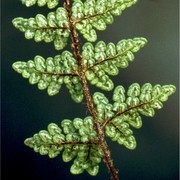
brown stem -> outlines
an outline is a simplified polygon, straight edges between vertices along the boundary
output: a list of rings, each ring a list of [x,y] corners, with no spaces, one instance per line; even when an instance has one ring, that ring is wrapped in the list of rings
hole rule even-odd
[[[99,65],[100,65],[106,62],[107,61],[111,61],[116,59],[117,57],[125,55],[126,53],[132,49],[133,48],[129,48],[123,52],[119,53],[114,56],[110,56],[103,60],[98,61],[94,64],[91,66],[87,68],[87,70],[91,69],[96,66]]]
[[[60,145],[66,145],[70,144],[71,145],[82,145],[80,144],[85,145],[83,144],[92,145],[97,144],[98,146],[99,142],[98,141],[86,142],[82,142],[76,141],[78,142],[75,141],[73,142],[61,142],[57,144]]]
[[[92,95],[91,97],[90,91],[88,87],[86,77],[85,79],[85,74],[86,73],[82,72],[81,79],[83,85],[83,89],[86,99],[88,108],[90,112],[93,117],[94,120],[94,124],[96,128],[98,135],[101,149],[103,150],[104,156],[104,160],[109,170],[112,175],[113,180],[119,180],[118,176],[118,172],[115,168],[111,157],[111,153],[108,146],[106,141],[105,138],[104,132],[102,128],[101,127],[100,123],[98,121],[96,109],[95,110],[94,104],[92,100]]]
[[[117,117],[133,109],[135,109],[139,107],[143,106],[151,102],[150,100],[149,102],[147,102],[141,103],[135,106],[131,107],[128,108],[123,111],[121,111],[114,115],[114,116],[107,120],[103,123],[101,125],[102,130],[106,125],[110,123]]]
[[[74,54],[76,58],[78,65],[79,69],[80,67],[79,71],[83,70],[82,69],[81,59],[82,61],[82,59],[79,46],[79,41],[78,34],[75,28],[75,23],[72,19],[71,17],[71,13],[70,0],[64,0],[64,5],[66,10],[67,10],[69,22],[70,22],[70,27],[69,27],[71,34],[72,43],[72,47],[74,50]]]
[[[69,27],[60,27],[56,26],[58,27],[54,27],[48,26],[50,27],[42,27],[32,28],[35,30],[55,30],[60,29],[65,30],[69,30]]]
[[[84,94],[86,99],[87,105],[88,108],[94,120],[94,125],[96,129],[98,135],[99,141],[99,145],[101,148],[104,154],[104,160],[112,176],[113,180],[119,180],[118,176],[118,172],[115,168],[113,162],[111,158],[111,153],[108,146],[106,141],[105,138],[104,132],[99,122],[98,121],[97,113],[95,108],[94,105],[92,98],[87,82],[85,74],[86,70],[86,67],[83,67],[82,64],[82,58],[80,50],[79,43],[78,34],[75,27],[76,23],[76,22],[72,20],[71,15],[71,13],[70,0],[64,0],[64,6],[67,11],[70,24],[71,37],[72,41],[72,47],[74,51],[75,57],[76,57],[79,69],[79,74],[78,74],[82,83],[83,89]]]
[[[90,146],[95,145],[99,145],[99,141],[97,140],[95,140],[91,142],[86,142],[74,141],[70,142],[62,141],[63,142],[60,141],[56,143],[43,143],[43,145],[51,146],[52,145],[60,146],[65,145],[84,145],[85,144]],[[28,147],[28,140],[27,138],[24,142],[24,145],[25,143]]]
[[[78,76],[78,74],[76,73],[54,73],[46,72],[36,71],[37,73],[43,75],[41,74],[52,76]]]
[[[115,9],[117,7],[112,7],[108,9],[102,13],[96,13],[92,15],[87,15],[82,18],[76,20],[75,23],[78,23],[84,20],[89,19],[96,17],[105,15],[109,12]]]

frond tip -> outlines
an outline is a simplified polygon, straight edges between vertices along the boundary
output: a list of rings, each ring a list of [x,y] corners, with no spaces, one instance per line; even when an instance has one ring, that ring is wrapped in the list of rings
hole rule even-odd
[[[51,158],[56,158],[62,151],[62,158],[64,162],[68,162],[73,160],[73,163],[69,171],[73,174],[80,174],[86,171],[92,176],[96,176],[99,170],[99,164],[103,156],[103,154],[99,146],[96,132],[93,126],[92,117],[89,116],[84,119],[76,118],[72,121],[68,119],[63,120],[61,124],[62,128],[60,128],[57,124],[53,123],[49,124],[47,130],[42,130],[38,133],[31,137],[26,139],[24,143],[31,148],[36,152],[40,153],[42,155],[47,155]]]
[[[70,93],[72,98],[75,102],[79,103],[83,100],[83,96],[82,85],[79,78],[76,73],[78,69],[78,67],[76,61],[73,56],[69,51],[65,51],[60,55],[58,55],[53,58],[49,56],[46,60],[41,56],[35,56],[34,61],[30,60],[26,62],[20,61],[15,62],[12,67],[16,71],[21,74],[24,78],[29,79],[29,83],[32,84],[38,84],[38,88],[41,90],[47,89],[48,94],[51,96],[56,95],[60,90],[63,83],[64,83],[69,90]]]
[[[37,14],[35,18],[30,18],[28,19],[20,17],[15,18],[12,22],[14,26],[22,32],[24,32],[25,38],[28,39],[33,39],[37,42],[43,41],[47,43],[54,42],[54,45],[56,50],[60,50],[64,48],[67,44],[68,38],[70,34],[69,29],[69,21],[68,19],[66,10],[64,8],[60,7],[54,12],[50,12],[45,18],[45,16],[41,14]]]
[[[114,103],[110,104],[107,98],[103,94],[98,92],[94,93],[93,98],[94,102],[96,105],[97,113],[99,121],[102,123],[102,128],[105,127],[106,135],[112,139],[112,141],[116,141],[120,144],[123,144],[126,148],[131,149],[135,149],[136,145],[136,141],[133,135],[133,131],[130,129],[130,125],[135,128],[139,128],[142,126],[142,122],[141,115],[152,117],[155,115],[155,109],[161,109],[163,106],[163,102],[167,101],[169,96],[173,94],[176,90],[175,86],[171,85],[166,85],[162,86],[158,84],[153,87],[149,82],[141,86],[137,83],[133,83],[128,89],[127,93],[125,95],[125,90],[123,86],[120,85],[115,88],[113,95],[113,99]]]
[[[72,6],[72,18],[76,23],[76,27],[84,37],[86,39],[90,42],[95,42],[97,38],[96,30],[94,29],[100,30],[102,31],[106,29],[107,25],[113,23],[113,16],[120,16],[125,9],[130,7],[135,4],[138,0],[125,0],[127,1],[121,0],[122,1],[116,0],[111,1],[109,0],[87,0],[83,3],[82,1],[74,1],[73,5]]]
[[[98,43],[94,46],[88,42],[83,45],[82,49],[82,62],[83,66],[87,69],[86,73],[86,77],[90,82],[92,84],[104,90],[109,91],[113,89],[114,85],[112,81],[109,77],[108,75],[114,76],[118,75],[119,71],[119,69],[126,68],[128,67],[129,63],[134,61],[134,53],[136,53],[137,52],[147,44],[147,40],[145,38],[141,37],[137,37],[137,38],[130,39],[126,39],[119,41],[115,46],[115,44],[111,42],[107,44],[105,42],[101,41],[97,42]]]

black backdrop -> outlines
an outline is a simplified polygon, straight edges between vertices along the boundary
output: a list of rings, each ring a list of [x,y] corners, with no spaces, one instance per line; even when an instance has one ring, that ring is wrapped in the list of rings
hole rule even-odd
[[[153,84],[173,84],[177,86],[177,92],[164,105],[164,109],[157,111],[155,118],[143,118],[143,127],[139,130],[133,130],[138,144],[136,150],[130,151],[115,143],[108,141],[116,167],[119,169],[120,180],[136,180],[140,179],[151,180],[161,179],[166,180],[178,180],[178,159],[179,155],[178,142],[178,101],[178,35],[178,0],[142,0],[134,6],[126,10],[121,17],[116,17],[113,25],[109,25],[106,31],[98,33],[98,39],[107,42],[111,41],[117,43],[119,39],[131,38],[140,36],[148,38],[149,44],[136,54],[136,58],[134,63],[130,64],[129,69],[121,70],[118,77],[113,77],[115,85],[122,84],[127,87],[134,82],[142,84],[149,81]],[[47,8],[36,8],[38,7],[27,8],[21,4],[18,0],[3,0],[1,4],[2,8],[2,51],[1,55],[2,63],[2,77],[1,81],[2,85],[2,96],[1,100],[2,110],[1,136],[2,160],[2,180],[18,179],[21,180],[27,179],[34,180],[86,179],[100,179],[107,180],[109,177],[105,164],[101,164],[99,174],[95,177],[91,177],[85,173],[81,175],[74,176],[69,173],[69,168],[71,164],[62,162],[61,155],[55,159],[50,159],[46,156],[41,156],[30,149],[23,144],[24,139],[31,136],[40,130],[45,129],[50,122],[54,122],[60,124],[61,120],[67,118],[72,119],[76,117],[85,117],[88,112],[84,103],[80,105],[74,103],[71,99],[66,88],[62,88],[61,93],[53,97],[49,97],[45,91],[38,91],[36,85],[32,86],[18,74],[13,71],[11,67],[12,63],[18,60],[25,60],[33,59],[35,55],[41,55],[45,57],[57,55],[59,52],[55,51],[52,44],[36,43],[32,40],[25,40],[22,34],[12,26],[11,20],[16,17],[21,16],[26,18],[33,17],[38,13],[42,13],[47,14]],[[111,93],[106,93],[107,97],[111,97]],[[92,91],[98,90],[92,87]]]

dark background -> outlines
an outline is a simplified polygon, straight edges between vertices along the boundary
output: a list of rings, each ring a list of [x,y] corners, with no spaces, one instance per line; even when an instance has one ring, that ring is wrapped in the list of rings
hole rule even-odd
[[[142,36],[147,38],[150,43],[134,56],[136,56],[135,62],[130,64],[129,68],[120,71],[119,76],[113,78],[115,85],[121,84],[127,87],[134,82],[143,83],[150,82],[154,85],[158,83],[161,84],[174,84],[177,88],[177,92],[164,104],[164,108],[156,112],[155,118],[143,118],[143,126],[140,130],[133,129],[138,145],[134,151],[127,150],[124,146],[108,141],[116,167],[119,169],[119,175],[121,180],[174,180],[178,180],[179,161],[178,116],[179,103],[178,90],[178,55],[178,0],[142,0],[134,6],[124,11],[121,17],[115,18],[114,24],[108,26],[107,30],[103,32],[99,32],[98,40],[117,43],[119,40],[124,39]],[[56,55],[61,52],[55,51],[52,44],[36,43],[32,40],[25,40],[24,34],[15,29],[11,24],[11,20],[16,17],[21,16],[25,18],[33,17],[38,13],[42,13],[47,14],[48,10],[46,7],[42,8],[35,7],[27,8],[20,3],[19,0],[2,0],[2,54],[1,52],[2,66],[2,97],[1,101],[2,109],[2,122],[1,126],[2,136],[1,142],[2,154],[2,180],[8,180],[15,179],[22,180],[27,179],[34,180],[87,179],[99,179],[108,180],[110,176],[104,164],[101,164],[99,174],[95,177],[91,177],[86,173],[76,176],[69,174],[69,168],[72,163],[64,163],[60,155],[54,159],[50,159],[46,156],[41,156],[30,149],[23,144],[24,139],[46,128],[49,123],[54,122],[60,124],[61,121],[66,118],[72,119],[76,117],[85,117],[87,113],[85,103],[76,104],[72,101],[66,88],[62,88],[61,93],[53,97],[49,97],[46,91],[39,91],[36,85],[32,86],[11,68],[12,63],[19,60],[26,61],[34,58],[35,55],[41,55],[45,57]],[[111,98],[111,92],[105,94]],[[97,88],[92,88],[93,92]]]

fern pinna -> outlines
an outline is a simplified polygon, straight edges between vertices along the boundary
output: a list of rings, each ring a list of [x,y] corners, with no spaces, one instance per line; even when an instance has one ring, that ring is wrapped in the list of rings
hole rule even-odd
[[[64,0],[64,7],[58,7],[60,0],[20,0],[28,7],[32,6],[36,4],[40,7],[46,5],[50,9],[58,8],[45,16],[39,13],[33,18],[26,19],[21,17],[13,19],[13,25],[18,29],[24,33],[26,39],[33,39],[37,42],[44,41],[48,43],[53,42],[56,50],[63,50],[66,46],[69,38],[71,38],[72,44],[72,52],[65,50],[59,53],[54,57],[45,58],[39,55],[35,56],[34,59],[26,62],[22,61],[18,61],[13,64],[13,69],[29,80],[30,84],[36,84],[40,90],[47,89],[48,94],[52,96],[56,95],[60,90],[63,84],[67,87],[72,98],[77,103],[81,103],[84,97],[90,114],[91,115],[84,118],[65,119],[58,125],[54,123],[49,124],[46,130],[42,130],[33,136],[25,140],[25,144],[42,155],[48,155],[51,159],[62,153],[62,158],[64,162],[74,161],[69,171],[73,174],[80,174],[86,171],[92,176],[96,176],[99,170],[99,163],[103,159],[113,179],[115,180],[119,179],[118,172],[113,163],[110,150],[106,141],[105,136],[131,150],[136,149],[136,141],[131,128],[140,128],[142,125],[142,115],[152,117],[155,115],[155,109],[161,109],[165,101],[175,92],[176,88],[172,85],[153,85],[146,83],[142,85],[134,82],[126,91],[122,85],[115,87],[110,76],[117,76],[120,69],[128,67],[129,63],[134,61],[134,54],[146,45],[147,40],[142,37],[121,40],[116,44],[110,42],[106,44],[103,40],[94,43],[97,39],[97,30],[104,31],[108,24],[112,24],[114,16],[120,16],[123,11],[135,4],[138,0],[87,0],[83,2],[80,0]],[[88,83],[106,91],[110,91],[114,89],[112,97],[113,103],[111,103],[102,92],[95,92],[92,96],[91,94]],[[79,42],[79,32],[88,41],[81,46]]]

